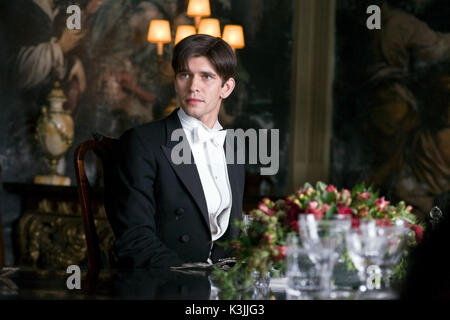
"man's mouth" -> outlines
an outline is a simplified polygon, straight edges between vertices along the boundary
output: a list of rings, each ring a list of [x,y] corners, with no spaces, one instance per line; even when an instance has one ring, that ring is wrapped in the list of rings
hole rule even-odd
[[[202,99],[194,98],[189,98],[185,100],[190,104],[195,104],[199,103],[204,102]]]

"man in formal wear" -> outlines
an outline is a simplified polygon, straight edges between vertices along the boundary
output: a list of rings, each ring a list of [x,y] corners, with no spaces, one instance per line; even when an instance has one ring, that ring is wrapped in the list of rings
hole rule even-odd
[[[175,74],[175,86],[178,108],[165,119],[141,125],[125,132],[120,139],[120,154],[117,163],[116,180],[107,191],[109,199],[106,204],[106,210],[116,237],[115,247],[122,266],[130,268],[141,268],[178,266],[188,262],[203,262],[216,263],[219,259],[230,257],[233,252],[218,244],[239,236],[240,229],[233,221],[241,220],[245,173],[243,164],[227,163],[226,156],[227,144],[231,143],[232,134],[227,136],[218,120],[218,116],[222,101],[230,95],[235,87],[236,57],[230,46],[221,39],[205,35],[194,35],[184,39],[175,46],[172,63]],[[179,162],[174,160],[174,147],[184,142],[192,161]],[[173,140],[173,133],[179,133],[180,139]]]

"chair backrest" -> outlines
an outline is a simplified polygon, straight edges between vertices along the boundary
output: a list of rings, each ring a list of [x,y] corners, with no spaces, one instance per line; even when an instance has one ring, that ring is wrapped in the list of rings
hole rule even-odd
[[[74,164],[77,181],[78,191],[80,201],[88,255],[88,270],[96,274],[102,266],[101,254],[99,240],[95,224],[92,202],[92,188],[87,177],[85,169],[85,156],[87,152],[92,151],[101,161],[103,169],[103,175],[106,180],[109,175],[107,174],[112,170],[113,160],[117,151],[118,145],[118,139],[104,136],[97,134],[93,134],[94,139],[83,142],[78,146],[74,154]],[[107,185],[107,180],[103,183]]]

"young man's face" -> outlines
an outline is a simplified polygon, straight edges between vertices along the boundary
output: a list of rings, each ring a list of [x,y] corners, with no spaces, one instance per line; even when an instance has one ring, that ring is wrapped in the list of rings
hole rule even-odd
[[[189,58],[188,63],[188,70],[176,74],[175,79],[175,89],[179,106],[189,115],[201,121],[206,125],[211,128],[217,119],[220,108],[221,101],[229,96],[234,89],[235,83],[233,78],[228,79],[222,87],[222,79],[217,73],[213,66],[207,58],[203,56]]]

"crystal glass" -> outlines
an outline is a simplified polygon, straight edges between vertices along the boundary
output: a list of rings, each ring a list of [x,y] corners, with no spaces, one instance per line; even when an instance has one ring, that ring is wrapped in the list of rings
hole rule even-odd
[[[351,229],[346,235],[346,244],[349,255],[355,267],[358,271],[361,283],[360,292],[365,292],[379,287],[379,282],[381,281],[380,266],[383,262],[384,256],[387,246],[388,239],[383,228],[376,225],[375,220],[362,220],[358,229]]]
[[[312,214],[299,214],[299,240],[301,247],[309,251],[309,260],[314,263],[320,265],[322,272],[321,279],[322,277],[323,286],[321,294],[323,298],[329,298],[332,290],[332,277],[334,268],[343,248],[345,244],[343,235],[347,227],[350,227],[351,221],[348,221],[348,225],[344,220],[326,220],[318,219]]]
[[[326,245],[324,241],[321,245],[304,246],[299,239],[291,236],[287,241],[286,262],[286,271],[287,279],[286,298],[289,300],[306,300],[326,298],[329,294],[329,287],[333,264],[333,240]]]
[[[248,214],[246,214],[243,216],[244,228],[244,232],[247,234],[249,228],[254,218],[252,218],[254,217]]]
[[[380,267],[382,272],[383,280],[382,285],[386,295],[387,294],[392,291],[391,284],[392,271],[399,262],[404,253],[407,246],[407,242],[409,235],[410,237],[411,230],[400,221],[398,221],[394,226],[388,226],[380,227],[380,230],[382,230],[387,240],[386,246],[381,262]]]
[[[336,215],[329,219],[317,219],[314,214],[299,214],[299,234],[303,242],[311,243],[324,236],[334,236],[336,243],[336,248],[337,262],[343,262],[343,254],[345,250],[345,235],[351,228],[351,215]]]
[[[252,274],[253,280],[253,289],[252,300],[264,300],[268,298],[268,295],[270,291],[270,281],[271,277],[269,271],[263,276],[262,277],[258,271],[254,271]]]
[[[299,232],[302,243],[306,246],[312,247],[324,244],[328,241],[328,242],[332,241],[332,252],[331,252],[333,264],[333,271],[337,265],[345,263],[344,255],[346,248],[345,235],[351,228],[351,215],[335,215],[330,219],[317,219],[314,214],[299,214]],[[336,280],[337,274],[332,273],[330,280],[330,286],[333,298],[344,298],[348,296],[352,289],[353,288],[338,285]]]

